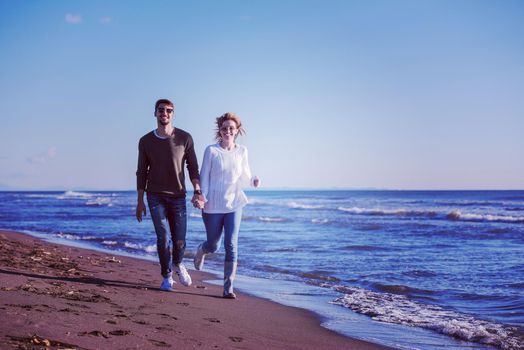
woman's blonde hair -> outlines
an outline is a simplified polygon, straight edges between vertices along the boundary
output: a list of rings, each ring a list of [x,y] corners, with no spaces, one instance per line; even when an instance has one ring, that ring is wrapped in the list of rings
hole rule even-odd
[[[220,129],[225,121],[230,120],[234,121],[238,130],[238,132],[235,137],[235,138],[239,135],[243,135],[245,134],[245,130],[243,129],[242,124],[240,119],[235,113],[231,112],[227,112],[216,119],[216,133],[215,138],[217,142],[220,142],[222,138],[221,139]]]

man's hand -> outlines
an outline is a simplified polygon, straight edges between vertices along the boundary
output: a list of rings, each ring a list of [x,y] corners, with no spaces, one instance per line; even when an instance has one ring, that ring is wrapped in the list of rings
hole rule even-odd
[[[198,209],[203,209],[205,203],[204,198],[205,197],[201,194],[194,194],[191,201],[192,202],[194,207]]]
[[[142,220],[142,215],[145,216],[147,215],[146,208],[146,207],[143,201],[139,201],[136,208],[136,217],[138,222],[141,222]]]

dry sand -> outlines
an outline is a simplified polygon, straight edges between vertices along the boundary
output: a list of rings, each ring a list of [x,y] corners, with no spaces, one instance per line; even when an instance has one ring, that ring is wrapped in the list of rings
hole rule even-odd
[[[202,282],[215,277],[205,273],[190,270],[194,284],[188,288],[176,283],[174,292],[163,292],[158,289],[160,281],[158,264],[144,260],[112,255],[85,249],[49,243],[21,233],[0,231],[0,349],[158,349],[162,348],[191,349],[386,349],[381,346],[349,338],[323,328],[315,315],[305,310],[285,306],[266,300],[239,293],[236,300],[221,299],[222,287]]]

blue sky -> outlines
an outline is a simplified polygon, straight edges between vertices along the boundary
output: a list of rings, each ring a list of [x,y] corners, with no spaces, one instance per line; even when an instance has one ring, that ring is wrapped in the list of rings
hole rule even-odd
[[[206,145],[213,142],[213,120],[226,111],[235,111],[243,120],[248,134],[240,141],[249,147],[252,171],[260,176],[265,188],[506,189],[524,189],[524,1],[471,0],[355,1],[346,0],[210,1],[13,1],[0,1],[0,189],[48,190],[53,189],[134,189],[138,138],[155,127],[154,101],[164,96],[173,100],[176,106],[175,125],[193,134],[199,160]]]

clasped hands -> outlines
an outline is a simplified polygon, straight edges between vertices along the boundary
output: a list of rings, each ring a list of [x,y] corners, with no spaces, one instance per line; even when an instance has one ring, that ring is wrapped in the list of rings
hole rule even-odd
[[[194,194],[191,201],[194,207],[195,208],[199,209],[203,209],[204,207],[205,202],[204,197],[202,194]]]

